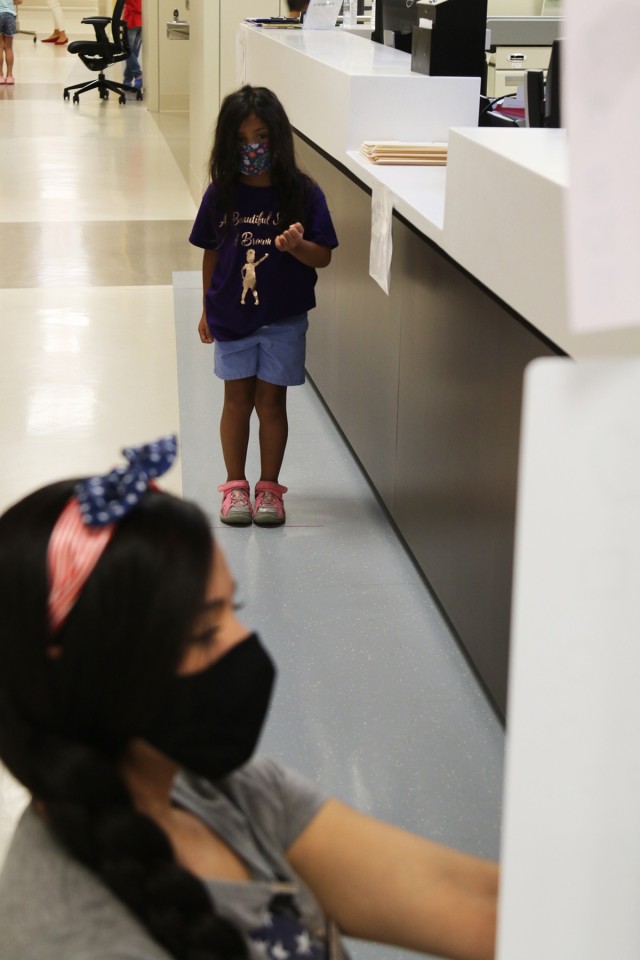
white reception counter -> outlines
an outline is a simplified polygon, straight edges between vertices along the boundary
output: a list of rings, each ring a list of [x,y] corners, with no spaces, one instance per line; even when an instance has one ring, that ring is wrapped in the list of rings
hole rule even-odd
[[[479,81],[472,78],[433,78],[411,73],[408,55],[343,31],[267,30],[244,24],[238,38],[239,80],[269,85],[283,101],[295,128],[370,189],[377,180],[389,187],[398,213],[563,351],[577,358],[596,355],[640,353],[640,328],[577,336],[568,327],[565,281],[563,202],[568,183],[567,137],[563,130],[477,128]],[[408,167],[376,167],[358,155],[359,144],[366,139],[449,140],[448,168]]]

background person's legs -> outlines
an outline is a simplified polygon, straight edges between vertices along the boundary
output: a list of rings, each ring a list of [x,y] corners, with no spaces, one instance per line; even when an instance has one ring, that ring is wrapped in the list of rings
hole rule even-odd
[[[54,26],[52,34],[48,38],[44,38],[42,42],[52,42],[58,44],[63,44],[67,43],[67,36],[65,32],[63,15],[61,5],[59,0],[47,0],[47,5],[52,14]]]
[[[134,28],[128,28],[128,40],[131,53],[125,62],[124,75],[123,80],[125,84],[140,87],[142,86],[142,70],[139,60],[139,56],[142,44],[142,27],[136,27]]]

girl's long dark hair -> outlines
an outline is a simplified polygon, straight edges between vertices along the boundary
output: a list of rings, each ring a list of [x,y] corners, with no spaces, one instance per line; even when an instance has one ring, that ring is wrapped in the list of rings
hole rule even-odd
[[[133,913],[170,955],[181,960],[232,960],[246,956],[245,942],[233,926],[218,916],[202,882],[177,864],[167,836],[150,819],[135,810],[116,763],[130,739],[142,735],[157,712],[184,651],[189,633],[203,600],[212,561],[211,535],[206,519],[199,509],[165,493],[150,490],[121,522],[54,642],[63,650],[60,658],[48,658],[46,553],[52,528],[72,492],[73,480],[44,487],[0,516],[0,758],[13,774],[45,807],[49,825],[73,857],[91,869]]]
[[[210,180],[217,186],[221,214],[226,217],[226,224],[230,223],[234,205],[234,198],[240,170],[240,158],[239,127],[249,116],[256,115],[268,128],[271,159],[270,171],[272,184],[278,195],[282,217],[282,229],[286,229],[292,222],[304,222],[305,195],[312,183],[311,179],[297,168],[296,162],[292,128],[284,108],[273,92],[266,88],[246,85],[224,98],[217,121],[209,167]]]

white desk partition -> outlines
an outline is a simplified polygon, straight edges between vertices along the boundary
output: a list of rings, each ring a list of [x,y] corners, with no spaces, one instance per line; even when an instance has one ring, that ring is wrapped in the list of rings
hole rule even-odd
[[[586,361],[536,360],[526,373],[517,528],[507,738],[507,766],[498,960],[639,960],[640,945],[640,360]]]
[[[338,28],[324,31],[266,30],[246,24],[241,29],[238,45],[239,59],[244,62],[242,82],[268,85],[283,102],[293,126],[342,162],[346,150],[358,150],[362,141],[368,139],[406,139],[447,141],[450,126],[477,126],[480,78],[456,77],[431,77],[411,72],[407,55]]]

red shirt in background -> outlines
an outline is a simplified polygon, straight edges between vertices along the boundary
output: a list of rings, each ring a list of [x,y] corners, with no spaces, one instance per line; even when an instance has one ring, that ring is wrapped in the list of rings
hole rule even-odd
[[[142,27],[142,13],[141,4],[142,0],[127,0],[122,15],[122,19],[126,21],[128,28],[132,28]]]

